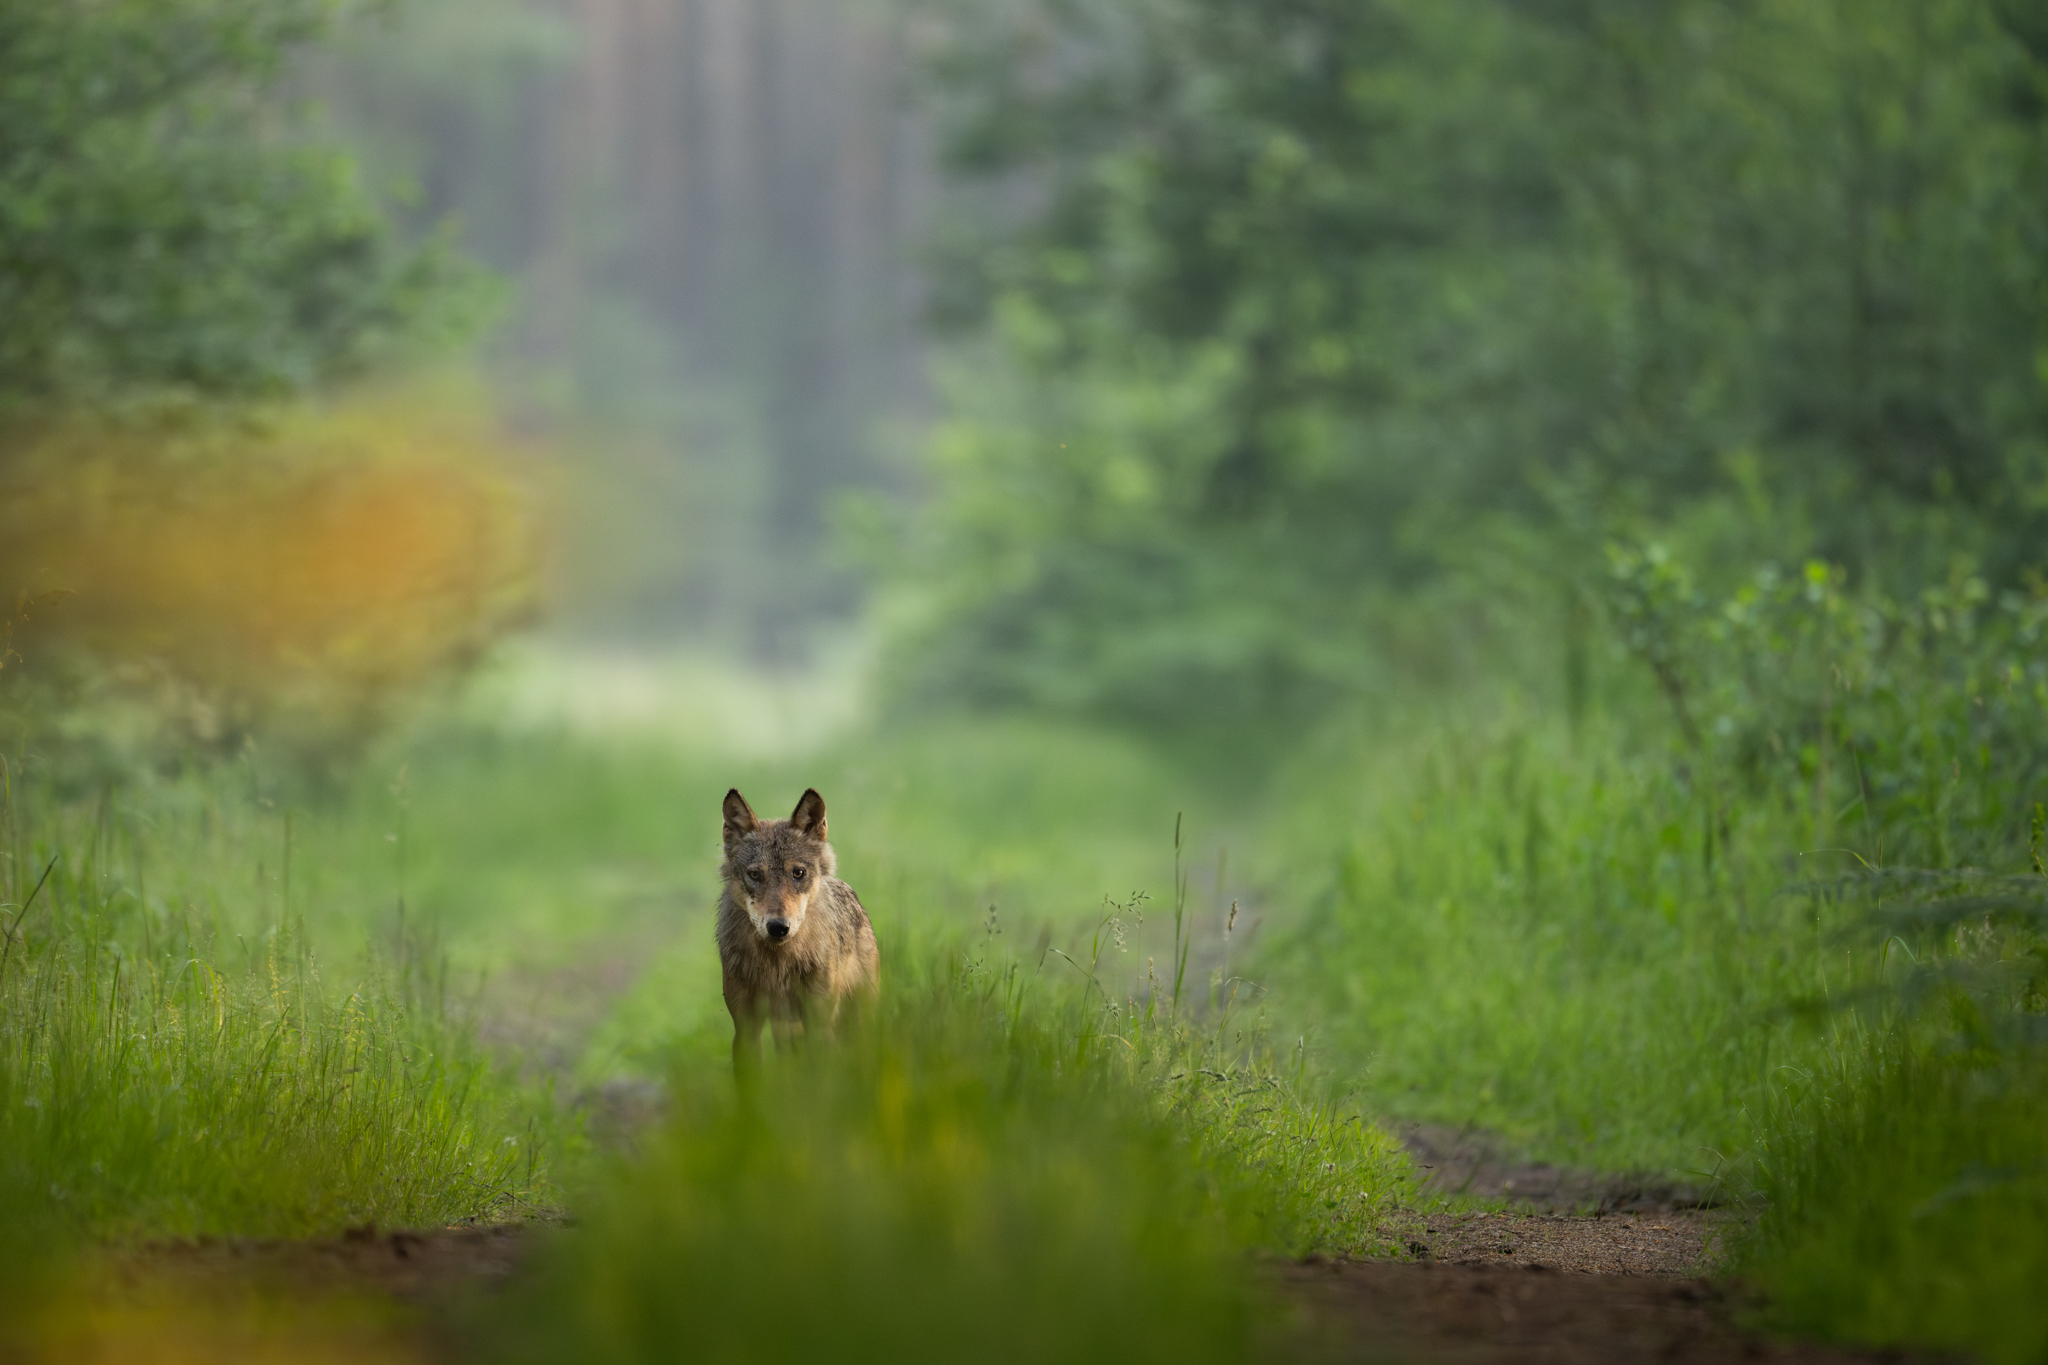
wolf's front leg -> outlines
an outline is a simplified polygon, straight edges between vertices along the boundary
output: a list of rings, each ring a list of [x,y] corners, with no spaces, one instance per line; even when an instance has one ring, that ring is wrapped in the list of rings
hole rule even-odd
[[[801,1044],[806,1030],[806,1022],[802,1013],[791,1013],[786,1015],[779,1014],[771,1018],[770,1027],[778,1051],[792,1050]]]
[[[818,1009],[827,1039],[836,1040],[850,1023],[856,1024],[862,1013],[862,1002],[852,994],[842,992],[820,1002]]]
[[[767,1016],[758,994],[729,976],[724,983],[724,998],[734,1023],[735,1034],[732,1046],[732,1058],[735,1077],[743,1080],[759,1065],[760,1033]]]

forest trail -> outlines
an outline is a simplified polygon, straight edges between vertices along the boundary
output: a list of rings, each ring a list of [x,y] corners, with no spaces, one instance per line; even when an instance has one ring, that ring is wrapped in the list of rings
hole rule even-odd
[[[1809,1343],[1767,1340],[1747,1324],[1759,1301],[1739,1283],[1724,1276],[1727,1237],[1739,1228],[1742,1214],[1718,1204],[1717,1191],[1658,1178],[1587,1171],[1517,1159],[1508,1145],[1481,1131],[1408,1123],[1398,1130],[1432,1190],[1500,1202],[1499,1208],[1412,1213],[1406,1248],[1412,1260],[1312,1260],[1269,1267],[1271,1289],[1292,1312],[1262,1345],[1261,1358],[1279,1365],[1332,1365],[1336,1362],[1414,1362],[1418,1365],[1623,1365],[1627,1361],[1712,1365],[1736,1361],[1812,1365],[1912,1359],[1893,1352],[1863,1354]]]
[[[1411,1127],[1403,1132],[1436,1184],[1507,1197],[1502,1207],[1453,1213],[1416,1212],[1404,1234],[1411,1260],[1315,1260],[1267,1262],[1252,1271],[1274,1311],[1264,1315],[1252,1358],[1264,1365],[1327,1365],[1345,1361],[1462,1365],[1769,1362],[1804,1365],[1908,1359],[1764,1339],[1744,1325],[1755,1300],[1738,1284],[1714,1277],[1735,1213],[1699,1205],[1692,1190],[1507,1160],[1483,1134]],[[315,1241],[214,1240],[166,1244],[106,1255],[93,1267],[72,1332],[25,1357],[34,1360],[348,1360],[354,1365],[428,1365],[467,1357],[468,1324],[491,1317],[492,1300],[516,1290],[548,1230],[529,1225],[425,1231],[357,1230],[341,1238]]]
[[[1581,1170],[1525,1160],[1511,1145],[1481,1130],[1410,1122],[1394,1126],[1434,1193],[1469,1196],[1491,1207],[1410,1212],[1398,1229],[1408,1260],[1269,1261],[1251,1271],[1268,1304],[1251,1358],[1263,1365],[1315,1365],[1343,1361],[1520,1365],[1524,1362],[1725,1361],[1836,1362],[1901,1359],[1764,1340],[1743,1325],[1752,1301],[1740,1287],[1716,1276],[1740,1214],[1717,1205],[1716,1191],[1661,1179]],[[517,1290],[551,1231],[541,1224],[391,1231],[367,1227],[322,1240],[207,1239],[100,1253],[62,1309],[62,1335],[45,1335],[23,1358],[39,1361],[346,1361],[350,1365],[431,1365],[469,1358],[473,1324],[491,1319],[493,1302]],[[485,1040],[566,1080],[601,1018],[637,977],[646,945],[609,943],[548,975],[505,973],[485,995]],[[623,1146],[662,1110],[658,1087],[620,1082],[583,1095],[600,1146]]]
[[[1265,1314],[1251,1358],[1263,1365],[1329,1365],[1346,1361],[1508,1365],[1673,1361],[1694,1365],[1764,1361],[1809,1365],[1906,1359],[1763,1339],[1743,1325],[1752,1301],[1738,1285],[1705,1277],[1721,1213],[1685,1210],[1569,1215],[1532,1209],[1418,1216],[1409,1260],[1274,1262],[1252,1272],[1276,1311]],[[299,1242],[224,1240],[159,1245],[105,1257],[95,1269],[63,1341],[46,1340],[26,1360],[193,1361],[348,1360],[354,1365],[428,1365],[465,1359],[470,1324],[490,1317],[493,1300],[515,1292],[545,1233],[541,1228],[510,1226],[414,1232],[355,1231],[342,1238]]]
[[[1431,1365],[1621,1365],[1625,1362],[1680,1362],[1691,1365],[1765,1361],[1807,1365],[1904,1360],[1898,1353],[1860,1354],[1815,1345],[1766,1340],[1742,1326],[1750,1302],[1738,1287],[1705,1279],[1650,1273],[1604,1273],[1503,1265],[1381,1262],[1290,1264],[1274,1272],[1275,1287],[1296,1314],[1261,1353],[1276,1365],[1332,1365],[1336,1362],[1413,1362]]]

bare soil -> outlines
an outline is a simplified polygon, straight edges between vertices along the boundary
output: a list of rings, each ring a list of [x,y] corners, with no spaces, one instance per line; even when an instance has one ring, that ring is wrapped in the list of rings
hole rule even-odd
[[[339,1238],[310,1240],[209,1239],[103,1250],[65,1276],[59,1296],[28,1315],[0,1320],[0,1363],[34,1365],[269,1365],[426,1365],[464,1358],[458,1305],[505,1289],[535,1244],[535,1227],[505,1227],[386,1232],[364,1227]]]
[[[1693,1185],[1651,1175],[1602,1173],[1527,1160],[1510,1144],[1482,1130],[1436,1124],[1410,1123],[1398,1126],[1398,1134],[1425,1176],[1425,1188],[1437,1193],[1508,1201],[1539,1210],[1596,1212],[1680,1210],[1718,1207],[1725,1202],[1721,1191],[1709,1185]]]
[[[1679,1365],[1719,1365],[1723,1362],[1781,1362],[1785,1365],[1829,1365],[1910,1359],[1896,1354],[1859,1354],[1811,1344],[1767,1341],[1741,1325],[1749,1305],[1739,1289],[1698,1279],[1664,1275],[1598,1274],[1529,1267],[1358,1262],[1291,1265],[1275,1270],[1277,1288],[1296,1313],[1267,1343],[1267,1359],[1307,1365],[1352,1361],[1445,1365],[1621,1365],[1625,1362],[1675,1362]]]
[[[1597,1173],[1518,1159],[1501,1140],[1477,1131],[1409,1124],[1400,1133],[1425,1175],[1425,1190],[1500,1202],[1500,1208],[1416,1214],[1406,1236],[1410,1261],[1319,1261],[1270,1267],[1271,1286],[1292,1314],[1270,1333],[1262,1353],[1270,1361],[1301,1365],[1346,1361],[1461,1365],[1620,1365],[1624,1362],[1676,1362],[1687,1365],[1761,1361],[1800,1365],[1931,1359],[1892,1353],[1858,1353],[1811,1343],[1768,1340],[1748,1325],[1759,1303],[1737,1283],[1715,1277],[1742,1214],[1720,1206],[1714,1190],[1654,1178]]]
[[[382,1296],[410,1305],[430,1306],[451,1293],[500,1287],[514,1277],[534,1239],[531,1228],[508,1224],[497,1227],[385,1232],[369,1227],[354,1229],[340,1238],[307,1240],[225,1239],[161,1243],[106,1258],[99,1277],[111,1287],[170,1288],[203,1297],[216,1291],[238,1292],[246,1288],[294,1293]]]
[[[1721,1265],[1723,1235],[1733,1230],[1728,1215],[1683,1211],[1575,1216],[1543,1212],[1481,1212],[1420,1214],[1408,1236],[1407,1250],[1418,1262],[1448,1264],[1469,1268],[1508,1268],[1562,1271],[1593,1275],[1689,1278],[1711,1274]]]

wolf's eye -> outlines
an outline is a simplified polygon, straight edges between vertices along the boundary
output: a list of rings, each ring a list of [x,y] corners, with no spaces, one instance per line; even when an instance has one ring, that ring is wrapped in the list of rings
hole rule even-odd
[[[762,879],[762,874],[759,868],[747,868],[745,875],[749,881],[758,884]]]
[[[806,878],[806,869],[800,865],[792,868],[790,874],[793,881],[800,883]]]

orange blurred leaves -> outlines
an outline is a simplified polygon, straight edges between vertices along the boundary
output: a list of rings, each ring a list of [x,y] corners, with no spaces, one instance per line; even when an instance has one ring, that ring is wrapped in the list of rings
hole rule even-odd
[[[368,724],[408,688],[463,666],[535,611],[541,543],[518,456],[471,404],[365,400],[356,405],[290,414],[261,429],[166,431],[77,419],[47,422],[8,435],[0,479],[0,589],[40,594],[60,588],[76,595],[20,624],[15,649],[33,662],[39,649],[116,668],[142,666],[204,690],[248,717],[294,713],[301,722]]]

